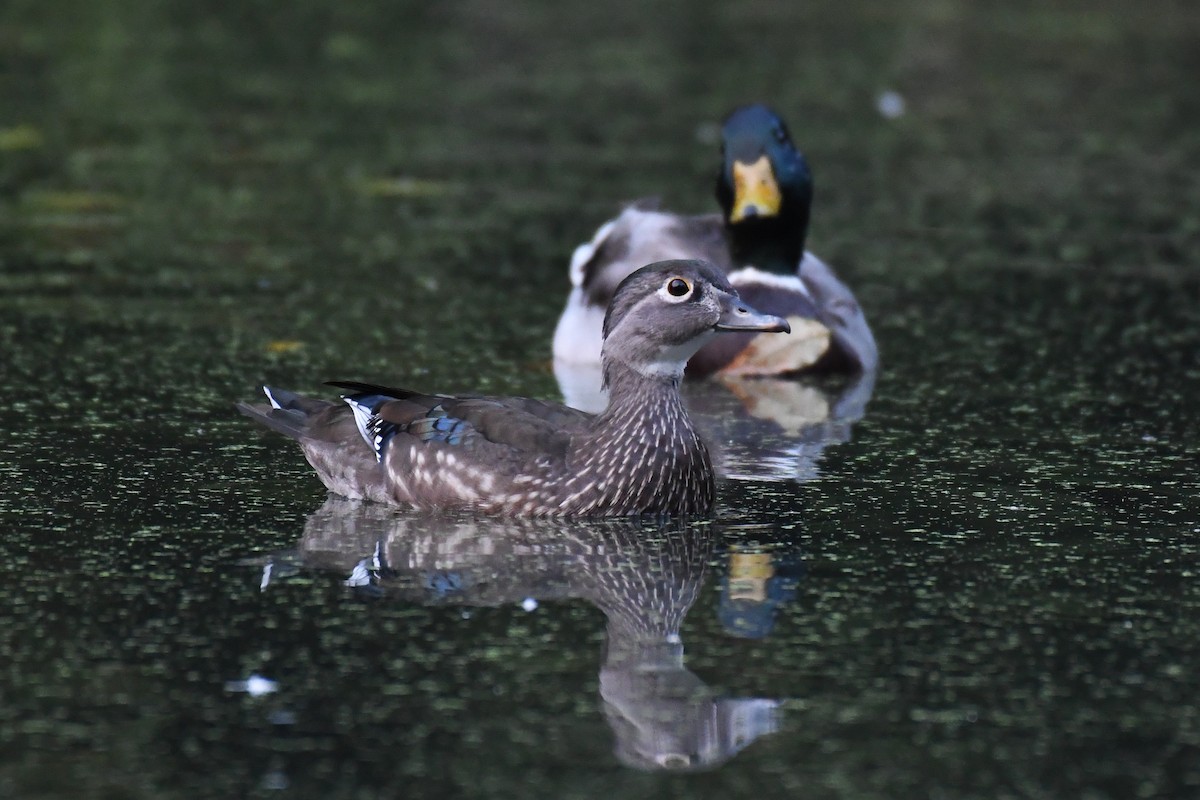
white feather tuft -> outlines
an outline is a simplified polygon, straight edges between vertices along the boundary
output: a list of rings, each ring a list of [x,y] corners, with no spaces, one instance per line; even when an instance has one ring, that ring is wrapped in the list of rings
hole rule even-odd
[[[574,287],[581,287],[584,279],[584,267],[592,258],[599,247],[612,231],[617,221],[616,218],[603,224],[594,235],[591,241],[579,245],[574,251],[571,258],[569,273],[571,282]]]
[[[812,294],[804,283],[800,274],[783,275],[764,271],[752,266],[734,271],[728,274],[729,281],[736,288],[752,285],[765,286],[780,292],[796,292],[812,300]],[[811,254],[806,254],[806,259],[811,258]]]
[[[588,303],[586,295],[582,289],[574,288],[571,293],[555,330],[552,347],[554,358],[572,364],[599,364],[602,345],[602,332],[605,309]]]
[[[371,428],[373,413],[368,407],[351,398],[343,398],[354,414],[356,425],[365,442],[375,451],[378,459],[378,449],[375,442],[376,437]]]
[[[281,410],[283,408],[273,395],[271,387],[264,385],[262,388],[273,409]]]

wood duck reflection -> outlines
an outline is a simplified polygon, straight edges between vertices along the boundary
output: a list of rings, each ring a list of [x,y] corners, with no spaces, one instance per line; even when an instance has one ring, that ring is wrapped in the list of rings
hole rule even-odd
[[[721,698],[685,665],[680,627],[703,586],[716,535],[713,526],[679,522],[599,521],[576,523],[415,516],[333,495],[309,518],[299,547],[304,565],[341,571],[358,590],[433,605],[494,606],[579,597],[594,604],[606,615],[606,639],[599,679],[604,714],[616,737],[615,753],[624,764],[646,770],[697,770],[720,765],[759,737],[778,731],[781,717],[778,700],[759,698]]]

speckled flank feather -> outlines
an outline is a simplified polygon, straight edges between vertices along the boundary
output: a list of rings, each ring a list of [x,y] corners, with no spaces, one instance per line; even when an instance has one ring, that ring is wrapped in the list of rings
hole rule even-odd
[[[472,506],[489,513],[510,513],[526,516],[581,516],[650,513],[705,513],[714,502],[713,473],[710,456],[687,416],[677,391],[677,381],[661,385],[624,373],[619,383],[629,398],[617,404],[619,412],[594,418],[575,411],[576,424],[558,448],[520,450],[487,437],[466,420],[448,416],[445,402],[431,406],[425,414],[403,422],[388,421],[382,415],[394,414],[385,400],[363,415],[365,405],[358,395],[345,398],[355,411],[362,433],[385,470],[393,502],[425,509]],[[536,428],[541,420],[521,409],[504,406],[501,399],[474,398],[457,401],[494,404],[493,420],[502,413],[507,426]],[[382,395],[364,395],[372,401]]]

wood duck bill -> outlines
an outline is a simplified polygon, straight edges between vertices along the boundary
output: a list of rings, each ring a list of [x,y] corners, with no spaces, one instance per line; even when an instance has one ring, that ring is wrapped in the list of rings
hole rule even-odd
[[[717,290],[720,307],[720,316],[713,328],[720,331],[742,331],[791,333],[790,325],[784,318],[757,311],[736,295]]]

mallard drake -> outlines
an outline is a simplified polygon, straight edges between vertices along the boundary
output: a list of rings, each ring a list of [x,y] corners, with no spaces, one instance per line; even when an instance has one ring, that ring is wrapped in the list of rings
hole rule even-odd
[[[722,337],[707,344],[688,362],[688,374],[768,375],[817,370],[872,371],[878,359],[874,338],[855,297],[826,264],[805,249],[813,191],[811,173],[803,155],[796,149],[781,118],[764,105],[750,105],[733,110],[722,125],[722,161],[715,190],[722,214],[690,216],[661,211],[639,201],[599,228],[592,240],[576,248],[569,265],[572,289],[554,335],[553,350],[556,361],[572,364],[599,363],[601,347],[601,323],[610,297],[622,279],[643,264],[662,259],[699,258],[722,268],[740,296],[759,310],[789,319],[794,335],[784,340],[750,334]]]
[[[715,483],[712,462],[680,399],[679,386],[687,360],[719,332],[789,332],[785,319],[758,312],[742,301],[720,270],[705,262],[676,260],[649,265],[628,276],[616,288],[603,323],[602,364],[611,404],[598,416],[534,399],[433,395],[356,383],[332,384],[349,390],[344,405],[264,387],[271,405],[237,405],[244,414],[299,441],[310,463],[329,490],[346,496],[421,508],[470,508],[487,513],[530,516],[617,516],[641,514],[700,514],[712,509]]]

